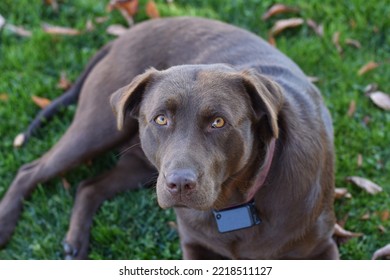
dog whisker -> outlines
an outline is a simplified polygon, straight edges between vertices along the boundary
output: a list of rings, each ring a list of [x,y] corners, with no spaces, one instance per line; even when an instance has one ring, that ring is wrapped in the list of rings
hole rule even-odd
[[[136,147],[141,145],[141,143],[137,143],[125,149],[117,154],[116,157],[120,157],[124,155],[132,149]]]

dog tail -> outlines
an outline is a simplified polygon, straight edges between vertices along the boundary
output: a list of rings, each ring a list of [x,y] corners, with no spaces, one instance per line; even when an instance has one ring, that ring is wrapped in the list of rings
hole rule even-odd
[[[111,48],[111,42],[99,50],[97,54],[91,59],[82,73],[75,83],[65,92],[60,96],[54,100],[46,107],[39,112],[24,132],[17,135],[14,141],[14,146],[19,147],[25,144],[36,131],[47,121],[51,119],[61,108],[77,103],[79,95],[81,91],[83,85],[86,79],[95,66],[108,54]]]

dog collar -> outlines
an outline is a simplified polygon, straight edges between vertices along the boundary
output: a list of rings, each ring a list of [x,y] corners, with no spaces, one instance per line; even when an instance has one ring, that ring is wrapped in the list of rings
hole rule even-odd
[[[250,227],[261,223],[261,220],[258,215],[255,206],[254,201],[254,197],[257,192],[263,186],[269,172],[271,166],[275,148],[276,139],[272,137],[269,147],[265,160],[260,172],[255,181],[253,185],[247,193],[245,203],[218,210],[213,210],[214,217],[216,221],[219,232],[223,233],[233,231]]]

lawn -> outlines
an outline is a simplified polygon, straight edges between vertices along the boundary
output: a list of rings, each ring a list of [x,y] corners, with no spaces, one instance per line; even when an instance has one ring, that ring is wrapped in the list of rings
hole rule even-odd
[[[335,203],[336,214],[339,221],[347,230],[364,234],[340,245],[341,259],[369,259],[375,250],[390,243],[390,153],[390,112],[380,109],[365,94],[366,85],[376,83],[380,91],[390,93],[390,6],[384,1],[353,0],[349,1],[332,0],[320,1],[286,1],[282,3],[299,8],[299,13],[277,15],[264,22],[261,17],[274,1],[246,0],[224,1],[174,0],[171,5],[161,0],[155,2],[162,17],[184,15],[199,16],[218,19],[247,29],[268,39],[268,32],[278,19],[297,17],[306,20],[301,26],[284,31],[275,38],[277,47],[295,61],[307,75],[319,78],[316,84],[321,91],[333,117],[335,129],[336,164],[336,188],[347,188],[353,198],[338,199]],[[106,7],[108,0],[79,0],[59,1],[59,11],[55,10],[41,0],[1,0],[0,5],[0,14],[11,24],[22,27],[32,32],[31,37],[22,37],[6,28],[0,32],[0,198],[4,194],[20,166],[37,158],[57,142],[71,122],[76,106],[67,107],[24,146],[18,149],[13,147],[14,137],[26,128],[39,109],[31,100],[32,95],[53,99],[64,91],[57,85],[62,72],[71,82],[76,79],[92,55],[105,43],[116,37],[106,33],[107,26],[127,23],[118,11],[107,12]],[[164,211],[158,208],[154,192],[150,189],[123,194],[103,205],[94,220],[89,257],[93,259],[179,259],[181,255],[173,210]],[[65,175],[71,187],[66,189],[61,178],[42,184],[24,204],[24,211],[11,241],[0,253],[0,259],[62,259],[61,243],[66,233],[77,183],[112,166],[118,157],[114,151],[88,165],[84,165]],[[85,30],[88,20],[94,22],[94,29],[75,36],[53,35],[45,33],[42,29],[42,23]],[[349,176],[359,176],[369,179],[382,187],[382,192],[372,195],[344,180]],[[309,18],[323,25],[323,36],[318,36],[306,22]],[[135,23],[147,19],[144,1],[140,1],[139,10],[135,17]],[[372,60],[379,65],[375,68],[359,76],[358,70]],[[108,17],[103,23],[95,23],[98,17]],[[351,39],[360,42],[360,47],[351,45]],[[352,101],[357,107],[350,109]]]

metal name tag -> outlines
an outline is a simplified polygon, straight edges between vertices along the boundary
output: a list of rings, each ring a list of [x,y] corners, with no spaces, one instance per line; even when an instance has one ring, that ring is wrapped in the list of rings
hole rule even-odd
[[[219,232],[222,233],[233,231],[250,227],[261,223],[261,219],[258,217],[256,209],[253,202],[248,203],[244,204],[234,207],[225,209],[219,211],[213,210],[214,215],[217,225]]]

